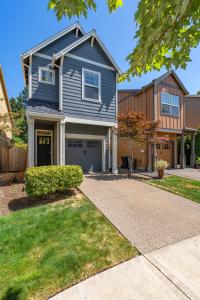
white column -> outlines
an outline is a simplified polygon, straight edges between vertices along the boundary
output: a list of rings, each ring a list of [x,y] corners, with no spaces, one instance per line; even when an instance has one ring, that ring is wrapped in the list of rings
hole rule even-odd
[[[110,134],[111,129],[109,127],[108,132],[108,171],[110,171],[111,165],[111,132]]]
[[[66,122],[62,121],[60,123],[60,165],[65,165],[65,123]]]
[[[117,163],[117,135],[112,132],[112,173],[114,174],[118,174]]]
[[[35,137],[34,126],[35,120],[31,118],[28,118],[28,148],[28,166],[31,167],[35,165],[34,163],[35,159],[34,160],[35,152],[35,144],[34,146]]]
[[[56,162],[58,166],[60,163],[60,122],[57,122],[56,131]]]

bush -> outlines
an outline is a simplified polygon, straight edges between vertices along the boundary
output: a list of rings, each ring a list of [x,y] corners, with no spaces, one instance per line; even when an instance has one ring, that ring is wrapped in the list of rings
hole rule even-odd
[[[35,197],[44,196],[56,192],[66,192],[68,189],[79,186],[83,180],[83,172],[80,166],[76,166],[67,165],[65,166],[52,166],[32,167],[27,169],[25,175],[25,189],[29,197]]]
[[[161,159],[161,160],[156,161],[155,164],[155,169],[158,170],[165,170],[169,165],[167,161]]]

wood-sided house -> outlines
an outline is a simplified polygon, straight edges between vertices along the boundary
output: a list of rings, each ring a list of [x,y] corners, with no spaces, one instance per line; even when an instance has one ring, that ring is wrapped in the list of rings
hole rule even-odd
[[[191,166],[194,166],[195,152],[194,144],[196,128],[188,127],[186,123],[185,108],[185,97],[188,93],[186,88],[173,70],[171,70],[153,81],[139,90],[118,90],[119,112],[125,114],[130,111],[137,112],[143,112],[147,120],[159,121],[158,136],[167,136],[169,141],[165,142],[150,143],[146,145],[135,145],[134,152],[134,157],[136,161],[136,167],[149,170],[154,169],[154,164],[157,159],[163,159],[169,162],[169,167],[176,168],[179,164],[183,169],[186,165],[185,138],[188,134],[192,136],[192,144],[189,161]],[[118,141],[118,166],[120,167],[122,163],[122,157],[127,156],[128,154],[127,140],[121,137]]]
[[[13,120],[12,117],[12,113],[8,96],[5,83],[2,66],[0,64],[0,115],[2,116],[6,114],[7,116],[8,114],[8,119],[6,116],[6,120],[3,121],[8,123],[6,127],[5,125],[2,127],[7,128],[2,132],[0,132],[0,147],[9,147],[12,137],[12,124]]]

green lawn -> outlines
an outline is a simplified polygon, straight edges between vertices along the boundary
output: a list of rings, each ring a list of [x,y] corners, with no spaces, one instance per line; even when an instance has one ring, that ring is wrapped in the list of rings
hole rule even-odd
[[[200,181],[190,179],[177,176],[170,176],[163,179],[153,179],[146,181],[144,181],[148,183],[156,186],[171,192],[182,196],[191,200],[195,202],[200,203]]]
[[[137,255],[137,251],[105,218],[87,198],[80,196],[74,196],[56,203],[22,210],[0,218],[0,299],[7,300],[38,299],[46,299],[51,295],[60,291],[96,273]]]

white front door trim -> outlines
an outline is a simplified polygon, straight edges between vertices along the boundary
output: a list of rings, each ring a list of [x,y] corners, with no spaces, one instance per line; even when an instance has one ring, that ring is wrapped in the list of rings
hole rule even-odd
[[[66,133],[65,136],[65,138],[70,139],[75,139],[92,140],[101,140],[102,142],[102,171],[105,172],[106,170],[106,142],[106,138],[105,136],[97,135],[81,134],[74,134]]]
[[[38,157],[37,148],[37,136],[50,136],[51,138],[51,166],[53,163],[53,130],[45,129],[36,129],[35,132],[35,151],[36,167],[38,163],[37,159]]]

